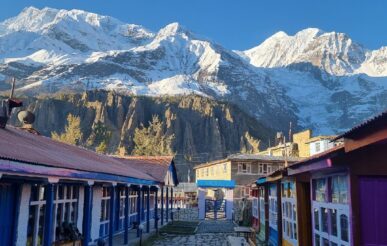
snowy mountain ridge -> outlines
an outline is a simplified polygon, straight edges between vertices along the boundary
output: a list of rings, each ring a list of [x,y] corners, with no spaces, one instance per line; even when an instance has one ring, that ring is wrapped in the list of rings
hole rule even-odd
[[[326,32],[316,28],[308,28],[297,33],[292,37],[281,31],[275,34],[266,40],[260,45],[246,51],[238,52],[244,55],[254,66],[261,67],[285,67],[292,64],[308,62],[322,69],[330,74],[339,76],[357,74],[366,74],[370,76],[387,76],[387,63],[385,53],[387,47],[383,47],[378,50],[369,50],[365,48],[351,39],[344,33]]]
[[[209,40],[191,32],[177,23],[172,23],[154,33],[139,25],[127,24],[112,17],[95,14],[80,10],[60,10],[48,8],[38,9],[31,7],[25,9],[17,16],[0,23],[0,91],[9,88],[5,81],[8,76],[18,77],[20,91],[28,94],[51,93],[63,90],[80,91],[95,89],[117,90],[125,93],[151,96],[196,94],[234,103],[254,117],[277,129],[286,129],[291,121],[300,127],[312,127],[317,133],[332,133],[346,129],[363,118],[387,108],[387,47],[383,47],[378,50],[369,50],[351,40],[346,34],[332,32],[328,33],[315,28],[309,28],[290,36],[284,32],[278,32],[256,47],[245,51],[231,51]]]

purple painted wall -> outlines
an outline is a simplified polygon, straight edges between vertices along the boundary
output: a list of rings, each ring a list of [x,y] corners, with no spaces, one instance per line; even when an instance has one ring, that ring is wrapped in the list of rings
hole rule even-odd
[[[360,189],[360,205],[361,231],[362,241],[361,245],[368,246],[387,245],[387,178],[375,177],[360,177],[359,181]]]

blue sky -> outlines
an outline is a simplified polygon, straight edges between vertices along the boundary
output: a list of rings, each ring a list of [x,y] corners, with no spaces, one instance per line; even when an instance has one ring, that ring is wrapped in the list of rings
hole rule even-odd
[[[13,16],[27,6],[43,7],[47,6],[57,8],[71,9],[75,8],[106,15],[110,15],[128,23],[140,24],[149,29],[155,31],[169,23],[177,21],[192,31],[208,38],[230,49],[247,49],[257,45],[274,33],[281,30],[289,34],[293,34],[301,29],[309,27],[316,27],[328,31],[346,32],[354,40],[372,49],[387,45],[387,0],[381,0],[262,0],[131,0],[1,0],[0,21]]]

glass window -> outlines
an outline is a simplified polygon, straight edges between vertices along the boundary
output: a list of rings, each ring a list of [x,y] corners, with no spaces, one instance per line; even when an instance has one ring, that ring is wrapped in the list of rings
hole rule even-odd
[[[315,152],[320,152],[321,148],[320,142],[316,142],[315,145]]]
[[[287,190],[287,183],[283,183],[281,184],[282,190],[281,189],[282,193],[282,197],[286,197],[287,195],[286,196]]]
[[[289,182],[289,197],[295,198],[296,196],[296,191],[295,182]]]
[[[348,242],[348,219],[347,215],[342,214],[341,216],[340,214],[340,223],[341,235],[341,239],[344,241]]]
[[[319,211],[316,207],[316,209],[314,209],[314,220],[315,228],[316,230],[320,230],[319,219]]]
[[[328,234],[328,209],[324,208],[320,208],[321,212],[321,216],[322,230],[323,232],[327,232]]]
[[[320,246],[320,236],[317,234],[315,234],[315,246]]]
[[[331,184],[332,202],[335,203],[344,203],[344,204],[348,203],[348,181],[347,176],[335,176],[331,178]]]
[[[295,223],[293,224],[294,230],[294,239],[297,240],[297,227]]]
[[[294,203],[293,206],[293,220],[295,220],[296,222],[297,212],[296,206]]]
[[[74,186],[61,184],[54,185],[54,197],[53,224],[53,228],[51,228],[53,239],[55,241],[60,239],[59,228],[65,222],[75,224],[77,219],[78,205],[78,186]],[[46,200],[45,199],[45,190],[44,186],[38,185],[32,185],[31,190],[30,210],[29,211],[27,233],[27,245],[41,245],[43,241],[42,239],[43,235],[44,221]]]
[[[328,239],[324,238],[323,239],[323,246],[330,246],[329,241]]]
[[[324,178],[322,179],[318,179],[314,181],[314,188],[315,196],[315,200],[321,202],[325,202],[327,200],[326,197],[326,179]]]
[[[238,172],[241,173],[251,173],[251,164],[249,163],[239,163],[238,166]]]
[[[335,209],[330,209],[330,213],[331,225],[331,231],[332,235],[337,236],[337,210]]]

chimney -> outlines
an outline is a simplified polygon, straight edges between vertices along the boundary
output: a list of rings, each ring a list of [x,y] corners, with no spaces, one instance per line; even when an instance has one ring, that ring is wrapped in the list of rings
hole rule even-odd
[[[15,84],[15,80],[13,77],[12,82],[12,87],[10,95],[8,99],[5,99],[1,100],[0,109],[0,128],[4,129],[11,115],[13,107],[14,108],[20,107],[23,105],[21,101],[13,98],[14,94]]]

